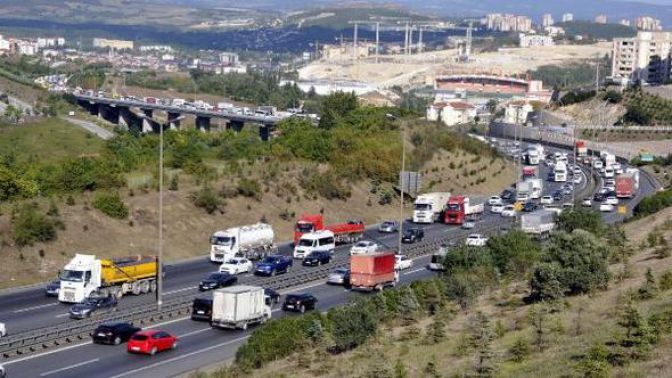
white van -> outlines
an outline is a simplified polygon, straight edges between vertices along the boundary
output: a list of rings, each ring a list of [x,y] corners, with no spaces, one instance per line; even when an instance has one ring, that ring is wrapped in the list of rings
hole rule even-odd
[[[293,254],[294,258],[302,259],[303,258],[312,252],[317,251],[323,251],[333,253],[335,249],[335,241],[334,234],[332,231],[325,230],[321,231],[303,234],[296,245]]]
[[[607,166],[604,171],[604,177],[607,178],[614,178],[615,174],[615,169],[614,171],[613,167]]]

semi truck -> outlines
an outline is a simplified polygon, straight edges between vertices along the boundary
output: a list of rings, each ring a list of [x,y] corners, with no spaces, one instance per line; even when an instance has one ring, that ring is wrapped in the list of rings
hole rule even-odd
[[[578,139],[575,143],[576,152],[577,156],[582,157],[587,156],[588,154],[588,150],[585,141],[579,140]]]
[[[635,196],[639,188],[639,170],[632,168],[628,168],[624,173],[617,175],[615,180],[616,194],[618,198],[631,198]]]
[[[322,214],[303,214],[296,224],[294,234],[294,244],[296,245],[303,234],[325,230],[333,232],[335,241],[336,244],[351,243],[360,240],[363,235],[365,230],[365,226],[363,222],[356,220],[351,220],[344,223],[338,223],[324,226],[324,220]]]
[[[99,259],[94,255],[76,254],[59,274],[61,285],[58,296],[59,302],[70,303],[77,303],[81,302],[93,294],[104,296],[113,295],[120,299],[124,294],[138,295],[156,291],[157,261],[156,256],[145,256],[141,255],[108,259]]]
[[[351,273],[350,282],[353,290],[374,291],[372,290],[380,291],[386,287],[394,287],[398,280],[398,273],[395,269],[395,264],[396,260],[394,252],[376,252],[373,253],[351,256],[350,265]]]
[[[449,192],[436,192],[434,193],[428,193],[420,195],[417,197],[414,203],[413,222],[416,223],[427,223],[431,224],[440,219],[441,214],[444,210],[445,205],[451,196]]]
[[[222,231],[218,231],[213,234],[210,241],[211,242],[210,261],[221,263],[235,256],[242,256],[253,260],[260,259],[276,252],[277,248],[274,243],[274,232],[272,228],[269,224],[261,223],[232,228]]]
[[[556,212],[544,209],[529,213],[524,213],[521,217],[521,230],[526,233],[533,235],[538,238],[543,239],[548,237],[555,227]]]
[[[567,180],[567,167],[566,163],[560,161],[555,164],[553,171],[553,177],[555,182],[566,182]]]
[[[516,185],[516,191],[518,196],[524,195],[530,199],[538,199],[541,197],[543,190],[543,183],[542,179],[531,178],[518,182]]]
[[[533,166],[526,166],[522,168],[522,176],[523,180],[530,178],[535,178],[537,174],[537,169]]]
[[[271,318],[272,314],[271,307],[266,304],[264,289],[260,287],[242,285],[238,285],[216,290],[213,292],[212,313],[211,326],[216,328],[235,329],[247,329],[249,325],[258,324],[262,324]]]
[[[465,221],[473,219],[483,214],[485,208],[486,198],[463,196],[451,196],[449,199],[444,212],[444,224],[451,224],[462,225]]]

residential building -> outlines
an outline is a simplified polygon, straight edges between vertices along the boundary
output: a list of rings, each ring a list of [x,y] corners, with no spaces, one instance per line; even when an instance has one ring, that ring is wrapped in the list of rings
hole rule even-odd
[[[554,20],[552,14],[547,14],[549,13],[542,15],[542,27],[545,28],[554,25]]]
[[[621,19],[619,23],[619,24],[625,26],[629,26],[627,27],[631,26],[631,21],[627,19]]]
[[[662,25],[660,20],[652,17],[646,16],[637,17],[635,21],[635,25],[638,30],[649,31],[662,31]]]
[[[532,31],[532,20],[528,17],[509,14],[497,14],[489,14],[482,20],[482,24],[486,26],[487,29],[495,31],[511,32],[522,32],[526,33]]]
[[[528,34],[520,33],[519,36],[519,45],[521,48],[538,47],[542,47],[553,46],[554,42],[552,37],[548,35],[534,34]]]
[[[561,27],[555,26],[549,26],[544,28],[544,30],[549,36],[554,37],[560,36],[565,34],[565,30]]]
[[[477,111],[475,106],[466,102],[457,101],[453,102],[445,102],[435,103],[429,106],[428,105],[426,116],[429,121],[439,121],[448,126],[452,126],[456,125],[469,123],[474,121],[477,114]]]
[[[651,84],[661,84],[670,79],[671,67],[670,61],[672,50],[672,32],[663,32],[639,31],[636,37],[630,38],[618,38],[613,40],[612,69],[612,80],[624,86],[638,81]]]
[[[219,54],[219,60],[222,64],[230,66],[235,66],[239,64],[239,56],[237,53],[227,52],[223,52]]]
[[[174,51],[172,47],[168,45],[146,45],[144,46],[140,46],[139,49],[142,52],[151,52],[153,51],[167,53],[171,53]]]
[[[574,21],[574,17],[573,13],[564,13],[562,16],[562,21],[563,23],[572,22]]]
[[[35,55],[38,51],[38,47],[36,42],[25,41],[23,40],[19,40],[16,44],[16,52],[21,55],[25,55],[30,56]]]
[[[527,123],[529,115],[535,110],[532,105],[529,101],[521,100],[510,101],[507,105],[506,103],[505,109],[504,122],[510,124],[518,124],[523,125]]]
[[[118,40],[112,40],[101,38],[93,38],[93,47],[98,48],[108,48],[116,50],[121,50],[128,49],[132,50],[134,47],[134,41]]]
[[[601,14],[595,17],[595,23],[600,24],[607,24],[608,20],[607,16],[603,14]]]
[[[39,49],[58,47],[64,47],[65,45],[65,39],[61,37],[45,38],[39,37],[41,38],[37,38],[37,45]]]

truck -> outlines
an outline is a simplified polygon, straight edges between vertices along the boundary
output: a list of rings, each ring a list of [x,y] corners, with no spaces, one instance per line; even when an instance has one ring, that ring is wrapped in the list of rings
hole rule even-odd
[[[525,158],[526,164],[531,165],[538,165],[540,162],[542,156],[537,149],[528,149],[525,153]]]
[[[600,157],[601,159],[604,163],[604,167],[610,167],[614,164],[616,163],[616,159],[615,155],[607,151],[601,151],[600,153]]]
[[[537,169],[533,166],[526,166],[522,168],[522,176],[523,180],[536,177],[537,173]]]
[[[439,220],[441,215],[444,210],[445,205],[450,198],[451,194],[448,192],[437,192],[433,193],[428,193],[420,195],[417,197],[414,203],[413,222],[416,223],[433,223],[438,220]]]
[[[253,260],[260,259],[268,255],[276,252],[277,248],[274,243],[274,232],[270,224],[262,223],[231,228],[223,231],[218,231],[213,234],[210,241],[211,245],[210,258],[211,261],[221,263],[233,257],[240,256]]]
[[[155,97],[145,97],[144,102],[148,103],[149,104],[156,104],[157,102],[157,98]]]
[[[528,185],[531,185],[531,190],[529,195],[531,199],[540,199],[543,193],[543,180],[538,178],[529,178],[524,181],[531,183]]]
[[[140,255],[107,259],[98,259],[95,255],[81,254],[76,254],[66,265],[59,275],[61,285],[58,296],[59,301],[65,303],[77,303],[81,302],[93,294],[104,296],[113,295],[120,299],[124,294],[138,295],[156,291],[157,264],[158,265],[156,256],[146,256]]]
[[[575,143],[576,152],[577,156],[582,157],[587,156],[588,154],[588,150],[585,141],[579,140],[578,139]]]
[[[313,232],[326,230],[334,233],[335,243],[339,244],[350,243],[360,240],[363,235],[365,230],[365,226],[363,222],[358,220],[350,220],[346,222],[329,225],[324,226],[324,220],[322,214],[305,214],[300,217],[295,226],[294,237],[294,244],[296,245],[303,234]]]
[[[566,182],[567,180],[567,167],[566,163],[560,161],[555,164],[553,171],[553,177],[555,182]]]
[[[379,291],[386,287],[394,287],[398,280],[398,273],[395,269],[395,264],[396,260],[394,252],[378,252],[369,254],[355,255],[351,256],[350,265],[351,273],[350,282],[353,290],[372,291],[374,290]]]
[[[516,192],[517,196],[524,196],[528,198],[531,198],[533,187],[531,181],[525,180],[516,183]]]
[[[444,212],[444,224],[451,224],[462,225],[465,221],[474,219],[484,213],[485,208],[486,198],[463,196],[451,196],[449,199]]]
[[[172,99],[172,106],[180,107],[186,104],[186,100],[178,98],[174,98],[176,99]]]
[[[238,285],[216,290],[213,292],[212,313],[211,325],[213,328],[236,329],[241,329],[246,330],[249,325],[262,324],[271,318],[272,314],[271,307],[266,304],[264,289],[259,287],[244,285]]]
[[[521,217],[521,230],[525,233],[533,235],[538,238],[543,239],[548,237],[555,227],[556,212],[549,210],[543,209],[528,213],[524,213]]]
[[[632,168],[628,168],[624,173],[617,175],[615,180],[616,194],[617,198],[631,198],[635,196],[639,188],[639,170]]]

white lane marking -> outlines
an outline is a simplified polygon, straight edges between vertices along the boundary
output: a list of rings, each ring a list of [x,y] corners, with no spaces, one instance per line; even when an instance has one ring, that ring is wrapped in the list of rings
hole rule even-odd
[[[43,377],[51,375],[79,367],[99,361],[99,358],[97,358],[92,360],[86,361],[54,370],[46,372],[40,374],[41,377]]]
[[[201,333],[207,331],[212,330],[212,327],[207,327],[209,328],[205,328],[189,332],[181,335],[177,335],[178,338],[181,338],[190,336]]]
[[[251,336],[249,335],[241,337],[231,340],[204,348],[182,355],[178,356],[149,365],[119,374],[110,378],[118,378],[125,377],[131,375],[150,369],[187,358],[189,357],[228,345],[233,344],[247,339]]]
[[[194,287],[188,287],[180,289],[173,290],[171,291],[165,292],[161,295],[169,295],[177,293],[194,289],[197,289],[197,286],[192,286]]]
[[[60,314],[55,316],[56,318],[60,318],[65,317],[69,315],[69,313],[62,313],[64,314]]]
[[[417,269],[403,273],[403,275],[408,275],[422,271],[427,270],[424,268],[419,268]]]
[[[29,307],[13,311],[13,313],[21,313],[26,312],[37,309],[53,306],[60,304],[58,303],[51,303],[47,304]]]

